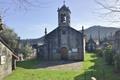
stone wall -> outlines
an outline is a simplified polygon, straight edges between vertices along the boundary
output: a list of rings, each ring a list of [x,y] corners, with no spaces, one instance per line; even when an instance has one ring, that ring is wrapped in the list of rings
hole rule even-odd
[[[12,71],[12,53],[1,41],[0,43],[0,80],[2,80],[5,76],[9,75]],[[3,60],[3,58],[4,58],[4,59]]]
[[[115,38],[113,46],[113,50],[116,51],[114,52],[120,54],[120,31],[117,31],[115,34],[114,38]]]

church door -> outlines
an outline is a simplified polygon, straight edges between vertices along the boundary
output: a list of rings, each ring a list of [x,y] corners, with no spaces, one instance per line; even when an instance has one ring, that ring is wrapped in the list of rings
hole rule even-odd
[[[62,47],[60,51],[61,55],[61,60],[67,60],[68,58],[68,49],[66,47]]]

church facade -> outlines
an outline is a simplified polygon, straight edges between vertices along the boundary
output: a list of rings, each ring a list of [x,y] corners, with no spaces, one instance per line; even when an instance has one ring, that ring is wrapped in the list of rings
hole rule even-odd
[[[74,29],[70,26],[70,16],[71,12],[69,8],[64,4],[61,8],[58,8],[58,27],[51,32],[47,34],[47,29],[45,29],[44,43],[37,48],[37,50],[38,58],[46,60],[76,60],[83,61],[84,59],[85,47],[84,30],[82,26],[82,30],[81,32]]]

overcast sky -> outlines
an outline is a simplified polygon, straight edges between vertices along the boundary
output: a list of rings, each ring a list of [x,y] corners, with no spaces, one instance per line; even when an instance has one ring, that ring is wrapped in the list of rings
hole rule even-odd
[[[6,13],[4,15],[4,23],[11,28],[14,29],[17,34],[23,39],[35,38],[39,38],[44,35],[44,28],[46,27],[48,31],[49,32],[56,28],[58,25],[58,18],[57,11],[58,7],[60,8],[63,4],[63,0],[38,0],[39,2],[34,3],[35,5],[34,7],[30,7],[32,6],[30,5],[27,6],[27,10],[23,9],[18,9],[18,5],[16,4],[11,4],[9,5],[4,3],[1,7],[8,7],[5,9],[8,9]],[[103,18],[99,17],[99,8],[100,8],[98,4],[96,4],[94,0],[66,0],[66,6],[70,6],[69,7],[72,13],[71,14],[71,27],[72,27],[78,30],[81,30],[82,25],[86,28],[90,27],[94,25],[99,25],[111,27],[114,26],[114,27],[118,27],[119,26],[111,23],[106,22],[108,21],[103,20]],[[32,0],[35,1],[37,0]],[[3,0],[0,0],[1,1]]]

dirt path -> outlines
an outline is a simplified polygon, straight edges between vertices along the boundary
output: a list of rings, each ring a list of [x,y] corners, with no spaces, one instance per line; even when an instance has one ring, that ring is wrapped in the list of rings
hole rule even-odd
[[[82,68],[82,62],[78,62],[68,61],[43,61],[45,62],[41,62],[41,63],[37,65],[37,67],[49,69],[55,70],[59,69],[70,70],[76,70],[80,69],[81,66]]]

